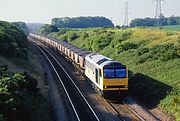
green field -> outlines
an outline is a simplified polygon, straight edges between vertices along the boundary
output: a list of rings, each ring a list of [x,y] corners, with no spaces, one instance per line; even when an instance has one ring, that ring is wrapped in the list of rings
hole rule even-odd
[[[129,70],[133,72],[133,74],[130,78],[129,83],[130,94],[137,98],[142,102],[150,109],[156,107],[160,108],[172,115],[177,119],[175,120],[180,120],[180,32],[167,30],[162,30],[150,28],[134,28],[128,29],[106,28],[90,28],[86,29],[63,29],[58,32],[49,34],[49,36],[58,38],[93,52],[97,52],[102,54],[106,56],[119,61],[128,66]]]
[[[171,26],[164,26],[163,29],[167,30],[171,30],[180,31],[180,25],[173,25]]]

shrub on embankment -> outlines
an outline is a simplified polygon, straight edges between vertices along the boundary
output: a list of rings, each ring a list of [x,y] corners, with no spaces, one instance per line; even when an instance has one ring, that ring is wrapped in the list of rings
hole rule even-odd
[[[2,66],[1,64],[0,69],[0,120],[3,121],[50,121],[51,119],[49,116],[49,105],[47,101],[40,93],[38,88],[37,87],[37,81],[28,74],[26,73],[16,73],[8,72],[8,68],[7,65]]]
[[[0,54],[6,57],[16,57],[20,58],[27,59],[27,38],[24,32],[16,27],[16,26],[10,23],[4,21],[0,21]]]
[[[160,108],[172,115],[175,116],[176,120],[180,120],[180,57],[180,33],[173,31],[161,30],[150,28],[134,28],[128,29],[106,28],[89,28],[85,29],[61,29],[57,32],[48,35],[71,43],[78,46],[94,52],[98,52],[113,59],[117,60],[127,65],[127,67],[134,73],[130,77],[129,81],[129,85],[130,93],[137,98],[143,102],[149,108],[159,107]],[[76,33],[76,38],[72,39],[68,39],[70,33]]]

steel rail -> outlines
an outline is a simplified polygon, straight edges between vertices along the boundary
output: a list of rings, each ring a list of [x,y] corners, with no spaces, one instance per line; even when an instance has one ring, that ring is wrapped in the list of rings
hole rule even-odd
[[[61,84],[66,94],[66,96],[67,96],[72,108],[73,108],[73,110],[75,114],[78,121],[81,121],[75,108],[73,103],[72,102],[72,101],[68,93],[66,88],[63,83],[62,80],[59,75],[57,71],[52,63],[48,57],[44,52],[39,46],[34,44],[43,54],[46,58],[52,67],[54,71],[55,72],[57,77],[58,77],[59,81]]]
[[[120,114],[116,108],[112,105],[110,101],[108,101],[105,99],[104,99],[106,103],[113,111],[116,115],[120,116]],[[119,119],[122,121],[127,121],[125,119],[121,118]]]
[[[90,105],[89,103],[84,96],[80,90],[74,82],[73,79],[72,79],[64,68],[54,56],[46,49],[43,49],[47,51],[45,52],[48,52],[51,56],[58,64],[63,70],[71,81],[72,83],[78,91],[81,96],[86,103],[93,114],[96,118],[97,121],[101,121],[100,120],[93,109]]]
[[[129,106],[128,107],[128,103],[127,105],[123,100],[123,103],[127,108],[129,110],[134,114],[142,121],[147,121],[135,111]]]
[[[84,96],[80,90],[74,82],[73,79],[72,79],[64,68],[58,61],[47,49],[43,48],[56,62],[63,70],[70,80],[74,86],[77,90],[79,94],[80,94],[82,98],[88,106],[91,111],[96,119],[97,121],[101,121],[100,120],[97,115],[93,109],[90,105],[89,103]],[[42,50],[42,49],[41,48],[41,50]],[[57,71],[56,70],[56,72],[57,72]],[[59,77],[60,77],[60,76],[59,75]]]

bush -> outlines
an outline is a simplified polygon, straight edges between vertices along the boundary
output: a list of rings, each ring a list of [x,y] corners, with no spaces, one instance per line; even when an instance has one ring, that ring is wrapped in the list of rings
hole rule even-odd
[[[117,53],[121,52],[122,50],[123,52],[123,47],[122,46],[124,45],[121,44],[122,42],[127,40],[128,39],[129,39],[132,34],[132,31],[130,30],[126,30],[121,32],[116,33],[116,35],[115,33],[111,34],[112,35],[113,35],[112,39],[112,40],[111,44],[110,44],[113,49],[115,46],[116,50],[118,50]],[[113,34],[115,34],[114,36]]]
[[[110,34],[107,33],[105,33],[98,36],[94,37],[88,39],[86,45],[87,48],[92,48],[89,50],[94,50],[92,51],[96,52],[103,49],[111,43],[112,37],[108,35]]]
[[[85,32],[83,32],[80,37],[80,38],[84,40],[85,39],[89,37],[89,34]]]
[[[49,109],[48,104],[45,98],[42,95],[41,96],[37,87],[37,81],[28,74],[26,73],[16,73],[8,72],[6,68],[6,66],[0,66],[1,73],[0,78],[0,120],[11,121],[36,121],[34,120],[42,121],[46,121],[50,120],[49,113]],[[40,118],[38,118],[38,114]],[[41,118],[44,117],[45,115],[45,118]]]
[[[65,33],[69,30],[65,29],[60,29],[58,33],[58,34],[62,35],[63,34],[67,34]]]
[[[149,48],[139,48],[137,51],[138,56],[140,56],[144,54],[149,52]]]
[[[138,45],[134,43],[127,42],[123,44],[122,45],[122,50],[125,51],[129,50],[130,49],[137,49],[138,47]]]
[[[126,30],[124,31],[123,31],[117,34],[114,39],[115,41],[120,43],[128,39],[129,39],[132,34],[132,31],[130,30]]]
[[[161,55],[159,59],[162,61],[167,61],[171,59],[177,58],[178,56],[175,49],[171,49],[173,50],[167,50],[167,52],[165,52],[165,53]]]
[[[144,54],[137,59],[137,64],[140,64],[146,62],[149,58],[150,60],[151,56],[150,53],[146,53]]]
[[[157,60],[159,59],[161,61],[166,61],[177,58],[179,57],[178,52],[176,47],[172,45],[157,45],[153,47],[149,49],[150,48],[141,48],[137,50],[137,54],[139,57],[137,61],[137,63],[143,63],[148,60]]]
[[[72,41],[76,39],[78,37],[76,33],[72,32],[69,32],[68,35],[68,42]]]
[[[171,36],[175,34],[175,32],[173,31],[167,31],[166,34],[167,36]]]
[[[177,48],[176,50],[175,46],[171,45],[158,45],[154,46],[154,47],[150,49],[150,54],[152,55],[152,59],[154,60],[159,59],[162,61],[166,61],[171,59],[178,58],[179,57],[177,53]]]
[[[64,41],[68,42],[68,39],[67,34],[62,35],[60,38],[63,42]]]
[[[180,37],[179,35],[176,46],[177,50],[177,53],[179,57],[180,55]]]

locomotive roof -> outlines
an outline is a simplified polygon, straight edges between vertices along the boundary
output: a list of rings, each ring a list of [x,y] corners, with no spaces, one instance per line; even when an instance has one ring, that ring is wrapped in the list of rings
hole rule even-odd
[[[99,66],[97,67],[111,66],[125,66],[120,63],[121,62],[115,61],[109,58],[98,53],[92,53],[86,56],[86,60],[87,60],[95,65]]]

